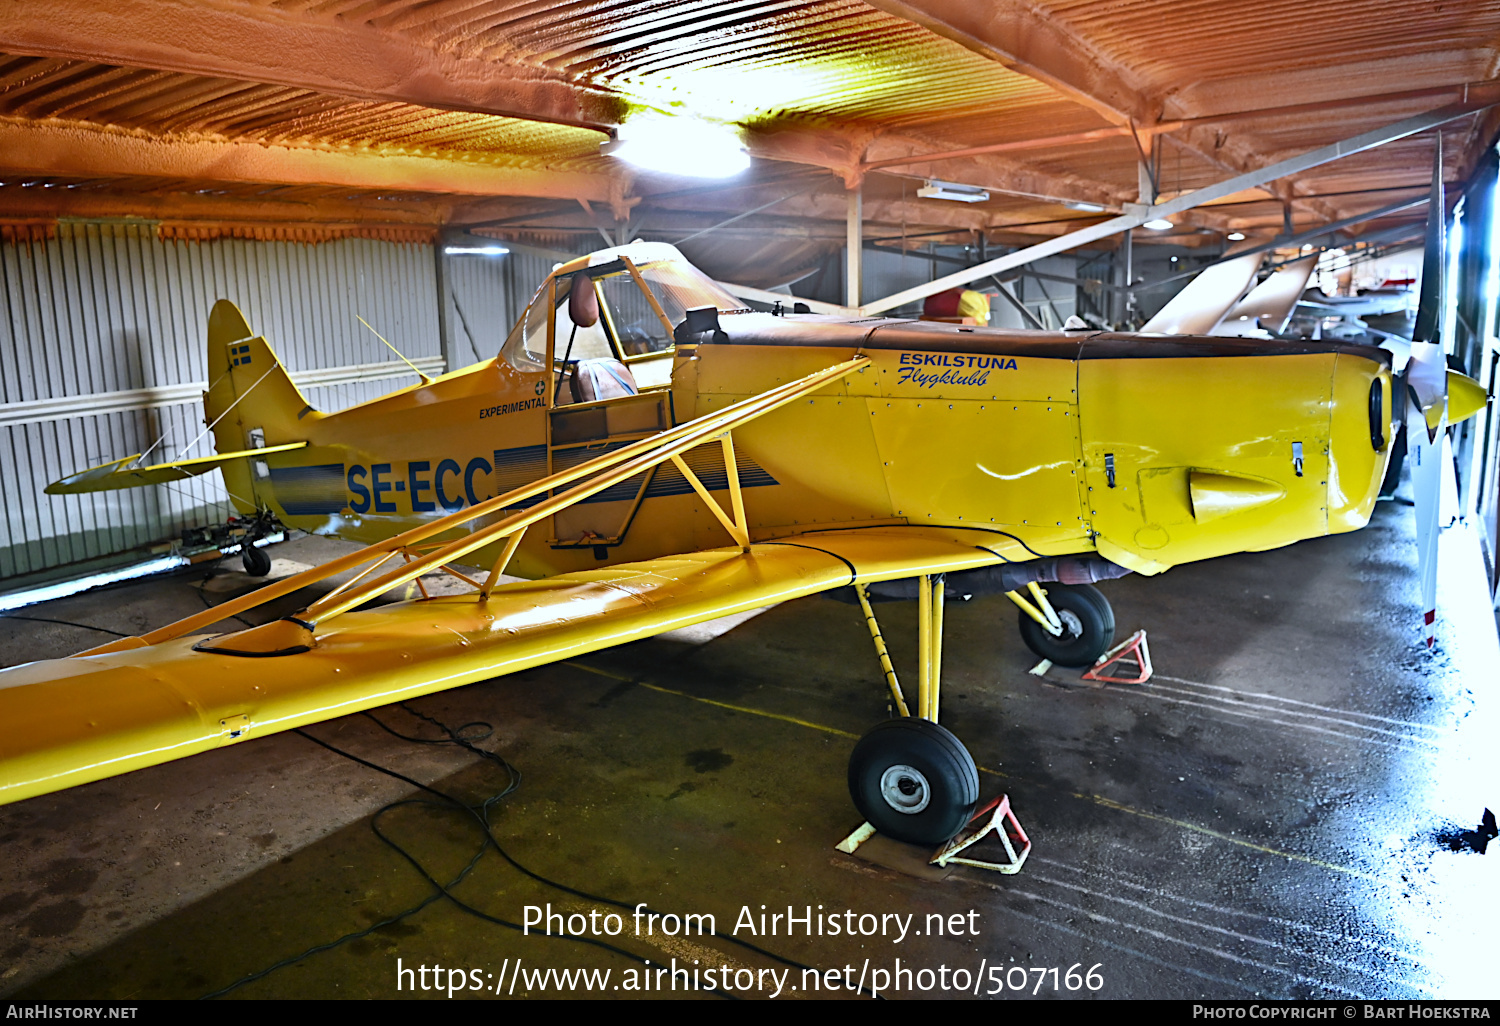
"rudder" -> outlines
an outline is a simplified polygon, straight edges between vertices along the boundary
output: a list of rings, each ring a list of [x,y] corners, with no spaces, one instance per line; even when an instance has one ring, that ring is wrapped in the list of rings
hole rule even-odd
[[[292,380],[264,337],[254,334],[237,305],[226,299],[217,300],[209,316],[207,339],[207,364],[210,386],[203,399],[207,424],[211,424],[217,452],[229,452],[297,441],[305,438],[308,417],[318,416]],[[227,489],[243,513],[256,490],[250,460],[225,465],[222,469]]]

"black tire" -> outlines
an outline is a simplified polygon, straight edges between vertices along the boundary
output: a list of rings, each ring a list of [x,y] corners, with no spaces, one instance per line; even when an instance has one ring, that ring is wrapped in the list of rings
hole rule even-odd
[[[251,541],[247,540],[242,543],[241,553],[244,570],[248,576],[258,578],[267,576],[271,570],[272,559],[263,549],[255,547]]]
[[[940,845],[951,839],[967,823],[979,798],[978,770],[971,756],[954,735],[936,723],[911,716],[884,721],[858,741],[849,762],[849,789],[856,808],[879,833],[911,844]]]
[[[1025,644],[1037,655],[1065,667],[1090,667],[1112,644],[1115,632],[1115,619],[1109,602],[1101,592],[1089,585],[1062,585],[1053,583],[1044,586],[1047,598],[1063,622],[1064,634],[1054,637],[1023,611],[1019,611],[1020,633]]]

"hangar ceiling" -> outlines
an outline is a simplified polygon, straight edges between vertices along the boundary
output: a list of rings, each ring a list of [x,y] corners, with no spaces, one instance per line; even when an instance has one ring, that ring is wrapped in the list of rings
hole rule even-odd
[[[434,226],[468,226],[546,245],[625,232],[672,241],[757,207],[725,232],[800,239],[803,252],[843,243],[846,186],[863,183],[866,236],[912,245],[940,239],[1016,246],[1084,226],[1138,199],[1140,155],[1152,159],[1159,193],[1166,198],[1442,105],[1465,102],[1476,112],[1444,127],[1448,180],[1460,179],[1499,128],[1500,3],[1292,0],[1234,6],[1171,0],[1124,4],[1099,0],[814,0],[584,0],[568,3],[456,0],[11,0],[0,19],[0,213],[41,230],[59,217],[141,216],[174,233],[429,234]],[[1183,213],[1172,232],[1137,236],[1216,246],[1230,229],[1263,236],[1349,217],[1424,194],[1434,144],[1429,131]],[[727,184],[643,173],[597,150],[612,130],[649,109],[719,121],[739,128],[755,165]],[[924,176],[988,188],[990,200],[968,205],[915,197]],[[1421,220],[1416,206],[1381,221]]]

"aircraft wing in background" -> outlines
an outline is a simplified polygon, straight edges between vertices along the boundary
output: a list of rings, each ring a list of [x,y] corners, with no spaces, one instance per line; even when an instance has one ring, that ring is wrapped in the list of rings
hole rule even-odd
[[[1242,335],[1252,331],[1268,332],[1275,335],[1283,331],[1305,290],[1318,261],[1318,256],[1314,255],[1284,265],[1273,272],[1227,313],[1222,322],[1212,333],[1218,335]]]
[[[1262,254],[1256,252],[1207,267],[1195,277],[1154,316],[1142,326],[1141,331],[1183,335],[1206,335],[1212,333],[1249,288],[1260,265]]]

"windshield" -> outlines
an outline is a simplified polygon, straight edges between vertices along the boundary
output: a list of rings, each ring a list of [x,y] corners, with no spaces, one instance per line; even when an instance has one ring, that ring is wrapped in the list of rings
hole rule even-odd
[[[744,309],[743,305],[695,267],[683,261],[660,261],[637,267],[675,327],[683,320],[688,309],[713,305],[723,314]]]
[[[745,307],[695,267],[681,259],[661,259],[642,263],[635,267],[651,295],[644,294],[624,261],[616,259],[589,269],[600,303],[600,323],[575,333],[567,311],[568,280],[558,280],[555,305],[548,303],[546,286],[539,290],[521,323],[508,341],[503,352],[512,364],[523,370],[540,369],[545,361],[548,320],[555,320],[555,359],[590,359],[611,355],[610,340],[615,343],[619,357],[624,360],[670,351],[674,345],[672,329],[683,321],[689,309],[711,306],[726,314]],[[571,337],[573,344],[570,355],[566,355]]]

